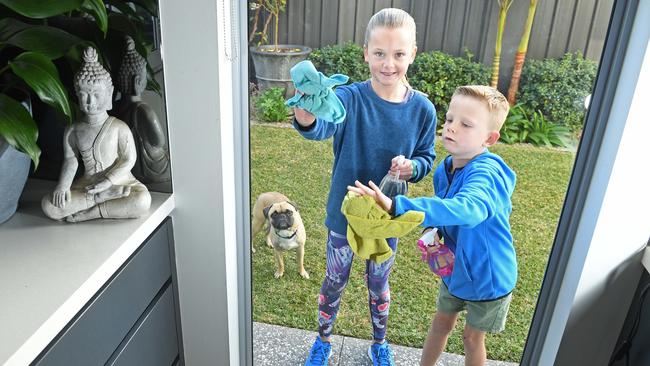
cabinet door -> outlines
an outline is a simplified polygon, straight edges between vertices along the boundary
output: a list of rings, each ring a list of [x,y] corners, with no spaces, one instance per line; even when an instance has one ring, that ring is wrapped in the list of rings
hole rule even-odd
[[[40,366],[103,365],[115,351],[163,287],[171,278],[168,229],[166,225],[171,225],[169,218],[154,232],[106,285],[48,347],[34,363]]]
[[[148,311],[133,329],[127,340],[121,345],[107,364],[111,366],[150,366],[171,365],[178,355],[178,342],[176,328],[172,285],[169,284]]]

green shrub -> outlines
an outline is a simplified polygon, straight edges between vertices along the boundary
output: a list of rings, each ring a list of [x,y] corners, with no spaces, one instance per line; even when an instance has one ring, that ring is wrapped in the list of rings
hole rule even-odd
[[[545,117],[559,124],[567,126],[574,131],[581,130],[584,117],[584,98],[591,93],[597,72],[597,63],[586,59],[579,53],[567,53],[562,58],[556,59],[534,60],[526,60],[522,73],[520,87],[517,96],[518,103],[522,104],[530,110],[540,110]]]
[[[567,127],[553,123],[547,120],[540,111],[529,112],[523,105],[519,104],[511,108],[507,118],[501,130],[500,140],[508,144],[519,143],[530,143],[536,146],[545,146],[550,147],[554,146],[565,147],[570,147],[571,133]]]
[[[370,78],[369,68],[364,60],[363,51],[362,47],[352,42],[348,42],[343,45],[332,45],[313,50],[309,57],[316,69],[328,76],[335,73],[344,74],[350,77],[348,83],[364,81]]]
[[[262,92],[256,97],[255,104],[260,118],[266,122],[281,122],[287,119],[289,112],[288,108],[284,105],[284,89],[276,87],[267,89]]]
[[[436,107],[439,122],[444,120],[444,116],[448,108],[448,104],[456,88],[463,85],[488,85],[490,78],[490,70],[483,64],[472,61],[472,55],[466,52],[466,57],[455,57],[439,51],[432,51],[418,54],[414,62],[410,67],[408,73],[408,80],[412,87],[426,94]]]

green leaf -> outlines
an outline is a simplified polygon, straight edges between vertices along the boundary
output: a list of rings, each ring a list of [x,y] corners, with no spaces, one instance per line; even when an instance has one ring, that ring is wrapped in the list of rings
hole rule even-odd
[[[75,45],[86,41],[78,37],[58,28],[40,25],[30,25],[11,19],[3,19],[0,23],[0,43],[6,43],[27,51],[33,51],[44,55],[51,59],[59,58]]]
[[[158,95],[158,96],[162,97],[162,89],[160,85],[154,78],[148,77],[147,81],[146,90],[148,90],[152,91]]]
[[[41,151],[36,143],[38,135],[38,130],[36,124],[26,109],[18,102],[5,94],[0,94],[0,136],[5,138],[8,143],[16,149],[25,153],[29,156],[34,163],[36,169],[39,163],[39,159]]]
[[[59,110],[68,117],[68,121],[71,122],[72,113],[67,92],[60,79],[55,65],[47,58],[40,54],[32,52],[25,52],[8,63],[14,73],[24,80],[37,94],[41,100]]]
[[[507,118],[505,123],[507,124],[511,123],[515,123],[525,118],[521,115],[512,115]]]
[[[29,27],[30,25],[19,21],[15,19],[6,17],[8,18],[0,19],[0,42],[5,43],[9,39],[15,34]]]
[[[134,41],[136,50],[146,59],[149,55],[149,51],[144,45],[143,37],[138,28],[128,17],[122,14],[113,13],[109,15],[109,27],[130,36]]]
[[[531,133],[530,135],[529,133],[528,139],[532,144],[536,146],[540,146],[541,145],[541,141],[539,137],[536,133]]]
[[[121,13],[130,17],[138,17],[136,11],[131,5],[126,3],[125,1],[119,0],[105,0],[106,4],[108,4],[114,7]]]
[[[154,17],[158,17],[157,10],[157,5],[155,0],[106,0],[106,4],[107,3],[117,8],[124,14],[136,14],[137,10],[132,7],[134,3],[138,7],[145,10],[149,14]],[[139,18],[143,19],[141,16],[137,15]],[[125,11],[126,7],[130,10]]]
[[[84,0],[15,0],[0,0],[0,4],[4,5],[14,11],[22,15],[30,18],[41,19],[65,13],[79,8]]]
[[[155,78],[155,73],[147,61],[146,69],[147,67],[147,77],[148,75],[147,81],[146,90],[150,90],[154,92],[159,96],[162,98],[163,97],[162,93],[162,89],[160,85]]]
[[[158,15],[157,6],[157,2],[154,0],[131,0],[130,2],[140,6],[141,7],[151,14],[152,16],[157,17]]]
[[[96,21],[98,26],[103,33],[105,38],[107,32],[108,26],[108,17],[104,3],[102,0],[85,0],[82,6],[82,8],[92,14]]]
[[[559,136],[552,135],[554,136],[549,136],[549,142],[554,146],[566,147],[565,142],[559,138],[557,137]]]

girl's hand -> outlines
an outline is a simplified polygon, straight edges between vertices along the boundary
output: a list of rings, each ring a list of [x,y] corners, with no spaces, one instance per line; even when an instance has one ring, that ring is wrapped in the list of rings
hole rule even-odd
[[[308,127],[312,125],[315,121],[316,117],[312,114],[309,112],[305,110],[300,108],[294,107],[294,115],[298,124],[299,124],[304,127]]]
[[[403,155],[398,155],[391,160],[391,166],[389,172],[394,176],[399,170],[399,178],[404,180],[408,180],[412,177],[413,171],[413,167],[410,159],[406,159]]]
[[[392,214],[393,208],[393,200],[387,196],[382,193],[378,186],[371,181],[369,181],[369,186],[366,186],[357,180],[355,182],[355,186],[347,186],[348,191],[353,192],[362,196],[367,195],[372,197],[377,203],[382,208],[387,212]]]

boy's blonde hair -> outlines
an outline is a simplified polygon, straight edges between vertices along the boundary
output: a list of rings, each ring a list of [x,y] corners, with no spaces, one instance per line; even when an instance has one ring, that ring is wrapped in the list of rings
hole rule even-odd
[[[379,27],[384,27],[390,29],[405,27],[409,30],[412,37],[412,45],[416,47],[416,25],[412,16],[407,12],[401,9],[395,8],[384,8],[373,15],[369,21],[366,29],[363,47],[367,47],[372,31]],[[401,81],[411,90],[411,87],[405,75]]]
[[[467,85],[465,86],[461,86],[456,89],[452,97],[458,95],[463,95],[473,97],[485,102],[490,114],[490,118],[488,126],[490,130],[499,131],[503,125],[508,114],[510,106],[505,96],[496,89],[485,85]]]

